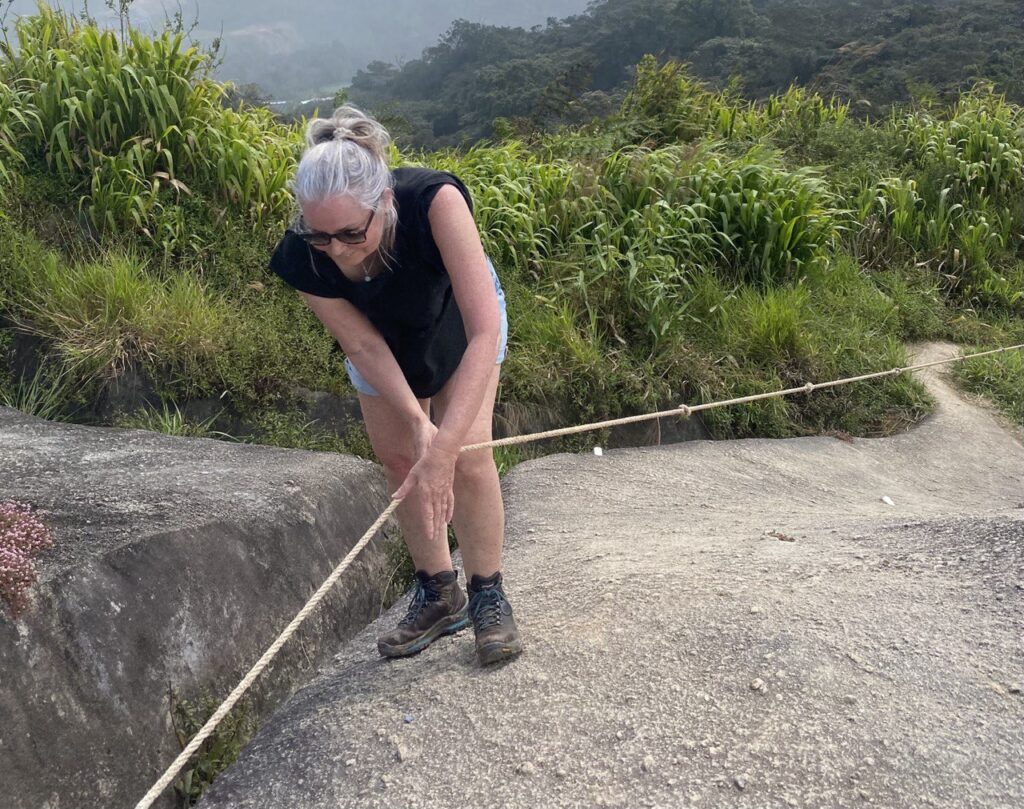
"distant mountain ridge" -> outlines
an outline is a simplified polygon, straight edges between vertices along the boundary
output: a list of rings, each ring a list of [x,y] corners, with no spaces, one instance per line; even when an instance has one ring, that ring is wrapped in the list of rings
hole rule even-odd
[[[646,53],[689,62],[695,75],[719,87],[730,83],[747,97],[764,98],[795,83],[857,102],[859,111],[878,110],[916,98],[949,100],[978,80],[990,80],[1012,100],[1024,101],[1024,16],[1020,0],[595,0],[584,13],[529,31],[466,23],[457,24],[419,59],[398,66],[374,62],[355,75],[351,96],[357,102],[403,120],[411,142],[429,149],[490,136],[494,118],[528,118],[535,123],[574,122],[615,110],[634,67]]]
[[[181,3],[186,25],[198,17],[199,24],[191,35],[207,45],[218,37],[222,38],[224,62],[217,72],[218,78],[257,84],[268,96],[297,98],[327,87],[336,89],[346,83],[359,68],[375,60],[401,63],[416,58],[459,18],[505,26],[530,26],[543,24],[548,17],[563,17],[583,11],[589,0],[520,0],[514,4],[497,0],[377,0],[371,3],[338,3],[331,0],[298,0],[285,4],[272,0],[254,0],[241,4],[232,0],[202,0]],[[159,27],[177,5],[160,0],[135,0],[128,9],[131,22],[139,28]],[[117,17],[99,0],[94,0],[87,9],[95,18],[114,24]],[[8,17],[36,12],[35,0],[14,0]],[[82,1],[53,0],[50,5],[81,13]]]

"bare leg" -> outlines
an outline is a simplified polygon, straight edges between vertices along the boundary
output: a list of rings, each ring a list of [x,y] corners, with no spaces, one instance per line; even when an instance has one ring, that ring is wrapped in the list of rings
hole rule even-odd
[[[397,490],[406,477],[413,464],[413,434],[407,423],[382,397],[359,394],[359,399],[367,431],[374,451],[384,467],[390,494]],[[446,537],[432,538],[424,534],[420,527],[424,521],[415,517],[424,509],[417,495],[409,495],[397,509],[397,517],[408,549],[417,570],[424,570],[429,576],[453,568]],[[420,399],[420,404],[426,413],[430,400]]]
[[[484,449],[461,454],[456,465],[454,488],[455,503],[453,524],[461,552],[467,583],[475,573],[485,577],[501,569],[501,558],[504,533],[504,513],[500,485],[492,450]],[[491,440],[493,408],[500,372],[500,365],[495,365],[478,414],[463,441],[464,445]],[[442,420],[450,398],[450,382],[433,398],[436,420]]]

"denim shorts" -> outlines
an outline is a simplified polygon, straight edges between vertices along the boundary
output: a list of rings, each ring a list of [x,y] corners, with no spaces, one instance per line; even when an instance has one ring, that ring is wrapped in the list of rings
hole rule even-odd
[[[487,257],[487,264],[494,282],[499,304],[500,314],[500,344],[497,356],[496,363],[500,364],[506,356],[508,327],[505,297],[491,260]],[[371,396],[379,395],[377,391],[362,377],[352,363],[346,357],[344,365],[352,386],[361,394]]]

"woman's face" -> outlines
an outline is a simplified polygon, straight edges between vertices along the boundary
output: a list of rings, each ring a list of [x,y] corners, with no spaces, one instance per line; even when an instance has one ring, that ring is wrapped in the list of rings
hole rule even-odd
[[[335,238],[326,245],[313,247],[328,254],[340,265],[347,268],[354,268],[376,251],[382,238],[386,211],[391,199],[391,192],[389,188],[385,192],[371,221],[371,209],[362,207],[355,199],[347,195],[330,198],[324,201],[308,203],[302,207],[303,220],[309,229],[326,233],[336,233],[340,231],[360,232],[370,223],[364,243],[356,244],[346,244]]]

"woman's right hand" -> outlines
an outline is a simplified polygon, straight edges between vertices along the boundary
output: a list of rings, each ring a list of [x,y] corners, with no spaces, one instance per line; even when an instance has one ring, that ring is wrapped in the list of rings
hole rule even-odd
[[[438,431],[436,426],[425,418],[414,427],[414,464],[407,477],[392,497],[400,500],[410,496],[417,496],[424,521],[423,529],[432,537],[445,537],[445,526],[452,518],[454,505],[453,480],[455,464],[458,458],[458,453],[447,452],[431,445]]]

